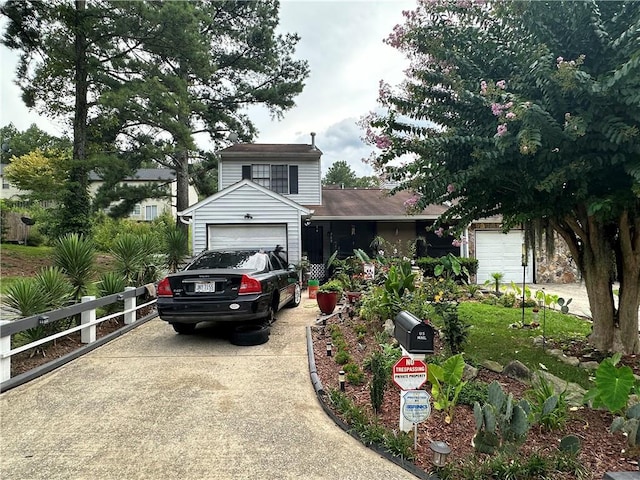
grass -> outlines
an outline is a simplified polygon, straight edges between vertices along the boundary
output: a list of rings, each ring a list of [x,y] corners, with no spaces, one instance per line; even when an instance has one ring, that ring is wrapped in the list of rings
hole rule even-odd
[[[464,302],[459,305],[459,317],[471,326],[465,349],[465,354],[468,361],[479,363],[484,360],[492,360],[504,365],[513,360],[518,360],[533,370],[540,369],[542,363],[550,373],[570,382],[579,383],[584,389],[589,387],[589,371],[568,365],[545,353],[541,347],[534,346],[533,338],[543,335],[543,313],[540,312],[539,321],[541,325],[539,328],[513,328],[509,326],[522,321],[522,310],[472,302]],[[556,311],[547,310],[544,324],[545,338],[559,340],[575,338],[584,339],[591,331],[591,324],[573,315],[562,314]],[[525,308],[525,320],[530,321],[532,313],[530,308]]]

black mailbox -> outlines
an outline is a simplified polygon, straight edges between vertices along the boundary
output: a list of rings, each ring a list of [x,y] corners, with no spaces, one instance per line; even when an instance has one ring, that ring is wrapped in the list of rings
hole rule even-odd
[[[406,311],[402,311],[396,315],[395,320],[394,335],[402,347],[409,353],[424,354],[428,353],[430,354],[434,352],[434,328],[430,325],[421,321],[412,314]]]

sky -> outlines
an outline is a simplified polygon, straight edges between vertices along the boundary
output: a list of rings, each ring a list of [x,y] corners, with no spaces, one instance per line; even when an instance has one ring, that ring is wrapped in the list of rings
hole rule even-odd
[[[379,81],[384,80],[394,86],[402,81],[408,62],[400,52],[383,43],[396,24],[403,22],[402,11],[415,8],[416,0],[281,0],[280,15],[280,33],[295,32],[301,37],[294,56],[309,61],[310,73],[303,91],[295,100],[297,105],[287,112],[282,120],[273,120],[264,108],[252,108],[249,113],[259,132],[256,143],[311,143],[310,132],[316,132],[316,144],[323,153],[322,160],[323,175],[334,161],[345,160],[358,176],[373,174],[370,168],[361,159],[368,157],[373,148],[362,142],[363,131],[356,123],[360,118],[376,108]],[[4,71],[0,79],[0,127],[12,122],[21,132],[34,123],[44,130],[55,135],[63,135],[65,127],[28,110],[21,100],[19,89],[14,83],[18,55],[0,45],[0,57]]]

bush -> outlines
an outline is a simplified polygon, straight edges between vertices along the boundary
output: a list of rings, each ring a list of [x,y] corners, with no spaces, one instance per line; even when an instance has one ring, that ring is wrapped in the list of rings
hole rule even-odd
[[[434,272],[436,267],[442,264],[441,258],[427,257],[422,257],[417,259],[416,263],[424,273],[424,277],[437,277]],[[470,275],[474,275],[477,273],[478,265],[477,259],[456,257],[462,267],[466,268]],[[460,275],[455,277],[456,282],[461,282],[463,281],[467,283],[469,279],[464,275]]]

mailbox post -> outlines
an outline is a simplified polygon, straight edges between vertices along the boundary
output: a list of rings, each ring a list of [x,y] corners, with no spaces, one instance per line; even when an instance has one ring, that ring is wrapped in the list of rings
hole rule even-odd
[[[407,357],[412,361],[419,361],[424,360],[426,354],[432,354],[434,351],[434,335],[435,331],[434,327],[422,321],[409,312],[405,311],[400,311],[395,318],[394,336],[402,347],[403,357]],[[410,422],[402,413],[405,402],[405,391],[400,392],[400,419],[399,426],[401,430],[407,432],[414,428],[414,423]]]

